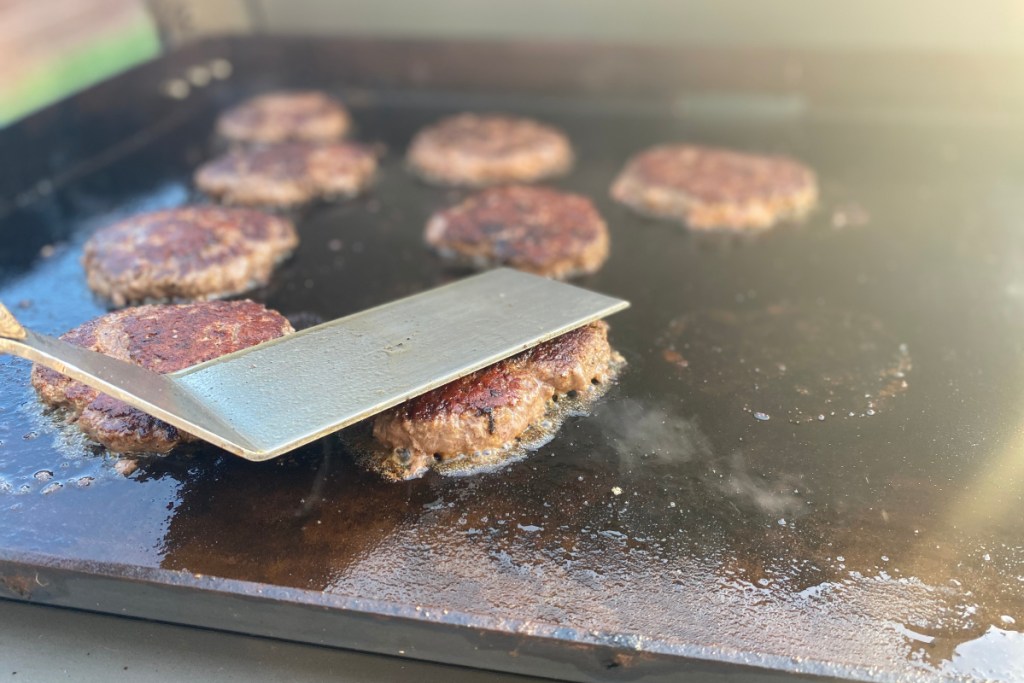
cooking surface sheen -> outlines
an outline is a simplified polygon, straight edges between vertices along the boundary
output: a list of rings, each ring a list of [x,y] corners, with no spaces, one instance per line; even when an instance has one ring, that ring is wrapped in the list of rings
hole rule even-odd
[[[44,414],[28,385],[29,364],[0,357],[0,557],[44,559],[87,572],[100,563],[126,579],[143,575],[193,588],[192,601],[225,578],[312,604],[620,650],[873,680],[960,675],[1011,680],[1024,676],[1024,542],[1019,531],[1024,511],[1024,173],[1006,139],[982,130],[864,123],[840,117],[791,121],[688,117],[633,102],[444,92],[349,91],[326,76],[314,82],[350,105],[360,140],[384,144],[380,181],[365,197],[295,211],[302,244],[254,299],[289,316],[328,320],[459,278],[423,245],[422,230],[429,215],[466,195],[424,185],[403,169],[403,149],[420,126],[465,109],[513,111],[563,127],[575,145],[577,166],[553,186],[591,196],[611,229],[611,255],[602,270],[575,283],[632,301],[633,307],[611,319],[610,340],[629,365],[588,416],[570,417],[554,438],[524,459],[492,473],[391,483],[359,470],[340,437],[328,437],[276,462],[253,464],[208,448],[140,461],[134,472]],[[26,326],[49,334],[62,332],[104,311],[87,290],[79,261],[83,242],[94,230],[133,213],[205,200],[190,186],[193,168],[216,152],[211,136],[217,111],[263,87],[286,85],[238,64],[232,81],[194,107],[190,115],[111,164],[75,178],[3,217],[4,240],[40,231],[69,236],[0,274],[0,297]],[[689,234],[675,224],[641,218],[608,199],[608,186],[628,157],[647,145],[678,140],[794,155],[818,171],[822,204],[802,226],[784,226],[751,239]],[[5,578],[5,591],[25,598],[42,589]],[[309,401],[334,387],[309,387]]]

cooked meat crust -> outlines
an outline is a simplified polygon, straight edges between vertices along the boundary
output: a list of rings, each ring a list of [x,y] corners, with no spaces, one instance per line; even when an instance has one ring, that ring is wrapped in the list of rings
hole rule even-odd
[[[613,183],[610,196],[642,214],[681,221],[695,229],[724,228],[742,230],[767,229],[782,220],[803,217],[817,202],[817,186],[814,172],[799,162],[780,156],[764,156],[695,145],[665,145],[653,147],[633,157]]]
[[[372,184],[377,167],[376,156],[370,148],[356,143],[338,143],[319,145],[308,143],[284,143],[259,148],[234,150],[201,166],[196,173],[195,179],[199,189],[228,203],[254,205],[288,206],[306,202],[315,198],[336,196],[349,197],[359,194]]]
[[[376,417],[372,434],[385,447],[394,451],[393,457],[410,476],[419,476],[435,462],[507,446],[544,417],[551,399],[558,395],[583,390],[609,379],[616,356],[607,342],[607,324],[602,321],[580,328],[422,395]]]
[[[481,114],[463,113],[443,120],[419,132],[412,141],[408,153],[408,167],[429,182],[443,185],[475,187],[502,183],[531,182],[567,172],[573,163],[571,144],[562,132],[550,126],[530,119],[497,114]]]
[[[267,283],[275,266],[291,254],[298,243],[297,231],[291,221],[252,210],[200,206],[173,209],[137,215],[100,230],[85,244],[83,263],[90,288],[117,306],[152,301],[217,298],[240,293]]]
[[[173,372],[293,332],[292,327],[283,316],[252,301],[219,301],[167,306],[149,305],[112,312],[87,322],[63,335],[61,340],[163,373]],[[192,436],[133,407],[47,368],[34,366],[31,381],[43,402],[68,409],[72,420],[86,435],[115,452],[167,452],[179,443],[196,440]]]
[[[543,187],[509,186],[484,190],[453,207],[436,213],[426,225],[425,240],[443,256],[479,268],[503,265],[550,277],[563,278],[597,271],[608,257],[609,241],[607,226],[588,198]]]
[[[291,91],[270,93],[254,97],[223,113],[218,119],[217,132],[227,139],[239,142],[266,143],[276,143],[290,141],[326,142],[342,138],[350,128],[351,122],[348,111],[341,103],[319,91]]]

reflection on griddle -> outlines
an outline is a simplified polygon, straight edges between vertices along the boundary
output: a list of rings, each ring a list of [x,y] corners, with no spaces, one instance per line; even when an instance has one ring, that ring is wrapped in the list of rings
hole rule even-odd
[[[911,363],[907,346],[891,335],[876,318],[823,306],[799,306],[784,304],[751,311],[714,310],[680,317],[673,320],[659,342],[664,360],[677,368],[685,379],[702,394],[717,397],[729,397],[739,402],[743,410],[760,420],[779,419],[800,423],[876,415],[893,397],[906,390]]]
[[[323,590],[335,574],[369,553],[401,523],[414,521],[430,490],[388,483],[353,467],[347,454],[336,452],[333,439],[325,439],[278,460],[256,465],[228,455],[192,460],[192,466],[180,474],[182,487],[163,542],[162,567],[199,574],[256,581],[277,585]]]
[[[919,163],[928,139],[879,126],[800,123],[798,137],[764,124],[558,112],[524,99],[523,113],[548,119],[568,132],[587,159],[558,186],[594,197],[612,232],[612,254],[605,268],[583,284],[634,301],[614,322],[613,342],[630,363],[620,382],[587,419],[570,418],[550,442],[522,461],[480,476],[391,484],[360,472],[336,439],[314,444],[281,464],[253,465],[209,450],[143,462],[128,478],[115,474],[110,456],[57,443],[53,421],[37,419],[25,363],[0,360],[0,549],[47,554],[74,568],[110,561],[128,586],[136,585],[139,568],[176,567],[188,601],[202,601],[210,585],[189,572],[393,601],[413,617],[527,633],[794,670],[896,679],[962,668],[971,653],[984,649],[992,672],[1020,643],[1005,635],[1024,624],[1024,567],[1019,527],[1024,480],[1020,298],[1010,285],[1020,280],[1019,234],[1024,198],[1002,134],[961,141],[978,156],[969,170]],[[409,106],[375,97],[355,113],[365,139],[381,139],[391,147],[376,195],[344,204],[313,205],[295,214],[303,237],[297,253],[254,298],[286,313],[309,311],[330,319],[441,284],[452,277],[422,246],[423,223],[432,212],[461,198],[426,187],[402,171],[398,152],[421,126],[466,105],[437,99]],[[695,139],[751,148],[792,148],[871,215],[870,223],[839,231],[829,203],[801,229],[777,230],[751,241],[708,248],[674,226],[638,219],[608,200],[607,187],[628,154],[658,140]],[[34,302],[18,315],[33,329],[58,333],[102,312],[82,282],[79,242],[93,229],[134,212],[184,203],[192,170],[207,154],[213,109],[97,172],[67,182],[11,219],[17,228],[0,300]],[[668,320],[691,311],[732,310],[737,319],[685,331],[741,352],[770,376],[757,392],[750,364],[675,344],[671,363],[662,356]],[[795,325],[782,326],[772,345],[753,339],[759,329],[772,340],[764,302],[812,299],[781,316],[838,331],[815,345],[799,341]],[[886,382],[873,373],[899,367],[902,341],[914,356],[909,388],[868,415],[863,393],[877,393]],[[792,378],[802,362],[811,376],[810,396],[794,395]],[[798,426],[788,421],[822,414],[823,397],[832,399],[837,416]],[[51,257],[33,260],[42,243],[74,233]],[[833,387],[818,381],[821,369],[845,372]]]
[[[870,657],[908,657],[922,665],[942,666],[962,641],[982,637],[993,619],[1012,613],[1019,595],[1006,591],[998,574],[986,574],[982,556],[973,569],[962,568],[964,540],[946,526],[936,527],[945,503],[937,488],[922,479],[893,477],[880,497],[875,487],[836,487],[806,472],[806,461],[820,456],[812,447],[765,439],[730,446],[667,404],[614,396],[587,418],[570,420],[551,448],[497,472],[458,478],[430,474],[421,480],[391,484],[361,470],[331,441],[314,444],[281,462],[257,465],[226,456],[153,461],[140,467],[136,480],[172,476],[182,483],[162,544],[162,568],[379,599],[427,619],[490,627],[514,614],[518,631],[585,641],[601,634],[614,642],[656,632],[659,650],[687,653],[691,643],[757,642],[766,663],[813,642],[804,655],[852,664]],[[557,448],[559,438],[570,439],[585,457],[562,458]],[[971,575],[970,591],[950,579]],[[891,625],[881,631],[871,626],[881,621]]]

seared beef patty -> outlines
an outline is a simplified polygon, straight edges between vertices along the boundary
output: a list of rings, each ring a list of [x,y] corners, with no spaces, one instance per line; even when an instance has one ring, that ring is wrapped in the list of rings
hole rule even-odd
[[[254,97],[223,113],[218,119],[217,130],[220,135],[233,141],[259,143],[275,143],[289,141],[325,142],[342,138],[350,127],[350,117],[344,106],[324,93],[316,91],[272,92]]]
[[[149,305],[112,312],[89,321],[60,337],[69,343],[137,364],[159,373],[173,372],[293,332],[292,327],[283,316],[252,301],[219,301],[177,305]],[[32,372],[32,383],[44,403],[69,409],[71,419],[86,435],[115,452],[167,452],[179,443],[196,440],[192,436],[133,407],[47,368],[35,366]]]
[[[289,220],[247,209],[195,206],[137,215],[100,230],[85,245],[83,263],[90,288],[119,306],[147,301],[216,298],[236,294],[267,283],[276,264],[285,259],[298,244],[298,234]]]
[[[742,230],[768,229],[781,220],[803,217],[818,200],[815,173],[801,163],[782,156],[764,156],[693,145],[665,145],[650,148],[631,159],[611,187],[612,198],[645,215],[682,221],[694,229],[724,228]]]
[[[463,113],[443,120],[419,132],[413,140],[408,152],[408,163],[411,169],[427,181],[443,185],[462,186],[479,186],[517,182],[531,182],[567,172],[574,160],[571,146],[564,133],[552,127],[530,119],[497,114],[481,114]]]
[[[589,198],[542,187],[509,186],[484,190],[453,207],[435,214],[426,225],[425,240],[443,256],[481,268],[497,265],[507,265],[525,271],[557,278],[596,272],[607,258],[609,241],[607,227]]]
[[[309,143],[284,143],[255,149],[235,150],[200,167],[196,173],[195,180],[200,189],[228,203],[256,205],[287,206],[306,202],[315,198],[335,196],[349,197],[360,193],[372,183],[377,167],[376,155],[368,147],[354,143],[338,143],[318,145]]]
[[[404,478],[419,477],[433,464],[491,449],[503,448],[511,444],[531,426],[542,420],[552,399],[559,395],[588,390],[593,384],[608,381],[618,356],[607,342],[607,324],[602,321],[580,328],[422,395],[375,417],[372,436],[392,452],[389,470]]]

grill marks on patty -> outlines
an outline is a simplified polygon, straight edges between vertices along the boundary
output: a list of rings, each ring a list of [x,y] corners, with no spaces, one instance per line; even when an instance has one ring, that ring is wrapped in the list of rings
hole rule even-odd
[[[195,174],[196,183],[201,190],[228,203],[252,205],[288,206],[333,196],[352,197],[362,192],[372,184],[377,168],[376,154],[367,146],[355,143],[312,144],[308,143],[283,143],[259,148],[234,150],[201,166]]]
[[[613,183],[610,194],[613,198],[642,214],[685,222],[692,229],[715,229],[757,230],[769,228],[781,220],[802,218],[817,202],[817,187],[815,175],[808,167],[787,157],[757,155],[716,148],[682,144],[651,147],[632,158]]]
[[[607,226],[588,198],[543,187],[508,186],[485,190],[450,208],[434,214],[426,225],[425,240],[444,257],[479,268],[506,265],[525,271],[557,278],[564,278],[597,271],[608,257],[609,241]]]
[[[619,357],[607,342],[607,323],[599,321],[573,331],[415,398],[374,418],[373,435],[377,441],[392,452],[388,470],[401,478],[419,477],[435,463],[510,445],[530,427],[543,419],[553,398],[559,395],[587,390],[594,384],[609,381]]]
[[[264,94],[254,97],[223,113],[217,121],[217,133],[231,141],[253,143],[275,143],[293,141],[326,142],[343,138],[352,125],[348,110],[338,101],[319,91],[283,91]]]
[[[480,114],[464,113],[446,118],[420,131],[413,139],[407,157],[409,168],[425,180],[442,185],[477,187],[502,183],[531,182],[566,173],[574,162],[572,148],[564,133],[555,128],[531,119],[499,114]]]
[[[291,333],[294,329],[282,315],[251,301],[219,301],[167,306],[150,305],[116,311],[96,318],[62,335],[61,340],[125,361],[131,362],[161,374],[172,372]],[[34,366],[31,382],[44,403],[68,409],[70,418],[86,435],[115,452],[168,452],[178,444],[196,439],[166,423],[84,384],[41,366]]]
[[[289,256],[298,244],[298,234],[293,224],[284,218],[245,209],[202,206],[179,208],[138,215],[102,229],[93,235],[85,245],[83,263],[90,288],[117,306],[152,301],[217,298],[236,294],[267,284],[276,265]]]

